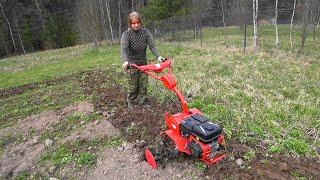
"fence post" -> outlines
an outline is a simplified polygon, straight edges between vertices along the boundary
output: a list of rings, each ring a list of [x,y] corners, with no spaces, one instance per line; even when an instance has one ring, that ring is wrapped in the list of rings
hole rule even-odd
[[[244,21],[244,32],[243,47],[243,54],[247,53],[246,52],[246,48],[247,44],[246,42],[247,36],[247,6],[245,6],[245,10]]]
[[[200,23],[200,45],[202,46],[203,39],[202,28],[202,16],[201,14]]]

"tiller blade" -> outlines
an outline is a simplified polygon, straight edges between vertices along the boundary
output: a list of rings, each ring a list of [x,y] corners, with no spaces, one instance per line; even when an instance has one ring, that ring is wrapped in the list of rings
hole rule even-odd
[[[150,164],[153,169],[157,169],[157,164],[154,156],[151,151],[147,148],[145,151],[145,155],[146,161]]]
[[[157,163],[164,164],[164,162],[170,159],[172,159],[178,156],[179,152],[175,146],[175,145],[170,142],[162,141],[161,143],[152,148],[146,148],[145,152],[145,156],[146,160],[151,166],[153,169],[157,169],[158,166]]]

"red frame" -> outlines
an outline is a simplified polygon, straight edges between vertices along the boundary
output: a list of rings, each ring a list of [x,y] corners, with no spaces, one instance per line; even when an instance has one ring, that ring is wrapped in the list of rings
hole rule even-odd
[[[179,151],[191,155],[188,145],[191,141],[196,141],[201,147],[203,151],[202,156],[200,159],[206,163],[204,164],[210,165],[214,164],[227,156],[223,154],[217,156],[211,157],[211,148],[209,144],[206,144],[200,141],[194,135],[190,135],[187,137],[182,136],[180,132],[179,126],[182,121],[186,118],[195,114],[204,114],[198,110],[194,108],[190,110],[188,109],[187,104],[180,90],[176,89],[176,81],[172,74],[172,60],[167,58],[166,61],[159,64],[151,64],[139,66],[135,64],[129,64],[138,69],[157,80],[162,81],[163,85],[169,90],[175,93],[179,99],[181,104],[182,112],[178,113],[174,115],[169,115],[169,113],[165,111],[165,120],[168,130],[161,132],[169,136],[175,143],[176,146]],[[220,145],[224,143],[224,139],[223,135],[219,135],[217,143]],[[148,161],[152,167],[157,168],[153,161]],[[168,69],[168,73],[163,72],[166,67]],[[157,76],[156,73],[162,73],[162,76]],[[150,157],[150,152],[146,151],[146,153],[149,153],[147,157],[151,158]]]
[[[172,74],[172,72],[171,59],[167,59],[167,60],[159,64],[151,64],[139,66],[135,64],[131,64],[130,66],[132,66],[138,69],[157,80],[162,81],[164,86],[169,90],[174,92],[178,97],[180,101],[182,110],[183,113],[188,114],[188,110],[187,103],[184,98],[184,97],[181,92],[181,91],[176,88],[176,81]],[[161,76],[157,76],[155,73],[162,73],[165,68],[169,69],[168,70],[168,73]],[[150,72],[155,72],[153,73]]]

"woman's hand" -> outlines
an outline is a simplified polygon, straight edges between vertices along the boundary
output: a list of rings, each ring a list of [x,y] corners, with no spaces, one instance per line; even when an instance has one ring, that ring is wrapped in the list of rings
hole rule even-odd
[[[128,68],[128,62],[124,62],[122,65],[122,68],[125,70],[129,69]]]
[[[164,61],[166,59],[161,56],[160,57],[159,55],[158,60],[160,63]]]

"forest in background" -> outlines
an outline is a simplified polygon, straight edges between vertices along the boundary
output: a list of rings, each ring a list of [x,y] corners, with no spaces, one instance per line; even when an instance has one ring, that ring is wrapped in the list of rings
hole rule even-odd
[[[20,54],[41,50],[61,48],[88,42],[94,42],[94,47],[99,46],[101,42],[113,43],[117,43],[121,34],[127,27],[127,15],[132,11],[138,11],[142,14],[145,26],[150,27],[155,35],[159,32],[169,33],[173,34],[177,31],[188,30],[197,30],[199,26],[195,21],[202,23],[201,26],[225,27],[230,26],[242,26],[245,24],[253,25],[253,7],[255,2],[259,8],[257,14],[257,25],[274,24],[275,16],[277,24],[288,24],[293,23],[297,26],[301,27],[301,39],[306,38],[308,32],[316,29],[319,26],[320,8],[318,0],[282,0],[284,1],[273,0],[166,0],[77,0],[1,0],[0,3],[1,12],[0,17],[0,58]],[[179,20],[180,26],[175,29],[171,29],[165,26],[173,22],[173,20]],[[155,28],[155,24],[161,24],[160,27]],[[160,37],[166,34],[160,33]],[[202,18],[197,20],[193,17]]]

